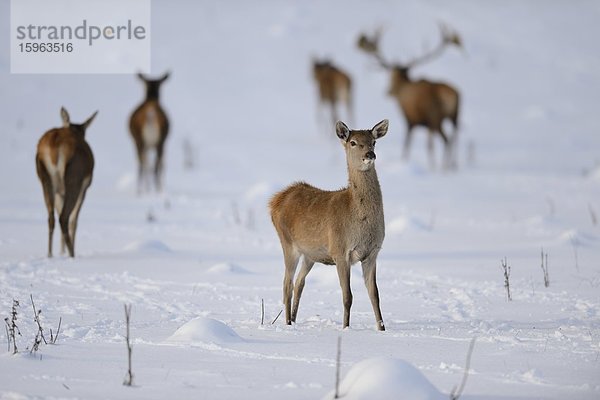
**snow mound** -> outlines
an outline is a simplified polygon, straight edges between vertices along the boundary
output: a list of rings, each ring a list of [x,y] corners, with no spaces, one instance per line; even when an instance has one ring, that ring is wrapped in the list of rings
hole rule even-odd
[[[352,367],[340,384],[339,391],[340,397],[346,400],[385,400],[389,399],[432,400],[443,400],[447,398],[435,388],[419,370],[409,363],[400,359],[386,358],[381,357],[368,359],[359,362]],[[333,399],[335,394],[333,390],[324,399]]]
[[[167,342],[183,343],[187,344],[198,343],[211,343],[218,344],[243,342],[243,340],[234,330],[222,322],[217,320],[205,317],[197,317],[177,329],[173,335],[167,338]]]
[[[124,247],[124,250],[128,252],[140,252],[144,253],[148,252],[157,253],[170,253],[172,250],[165,244],[161,241],[157,240],[148,240],[146,241],[136,241],[129,244]]]
[[[240,266],[234,264],[228,263],[220,263],[210,267],[207,271],[207,273],[216,274],[251,274],[253,273]]]

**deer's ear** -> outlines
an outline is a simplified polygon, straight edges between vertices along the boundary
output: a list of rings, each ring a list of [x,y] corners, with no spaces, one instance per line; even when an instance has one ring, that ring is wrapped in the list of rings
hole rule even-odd
[[[93,121],[98,113],[98,111],[95,111],[83,124],[83,125],[86,130]]]
[[[146,82],[147,80],[142,73],[137,73],[136,75],[142,82]]]
[[[386,118],[373,127],[371,131],[372,135],[374,139],[378,139],[386,135],[389,126],[389,122]]]
[[[170,71],[167,71],[162,77],[157,80],[161,81],[159,82],[162,83],[168,79],[170,75]]]
[[[63,124],[63,127],[69,127],[70,125],[70,117],[67,111],[64,107],[61,107],[60,113]]]
[[[341,121],[337,121],[336,126],[336,133],[339,138],[344,141],[347,141],[349,137],[350,133],[350,131],[347,125]]]

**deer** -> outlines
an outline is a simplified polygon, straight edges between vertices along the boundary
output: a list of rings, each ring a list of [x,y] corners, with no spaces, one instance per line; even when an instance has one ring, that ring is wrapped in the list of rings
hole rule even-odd
[[[333,64],[330,60],[326,59],[321,60],[313,58],[312,62],[313,72],[313,76],[316,82],[318,90],[318,108],[319,114],[326,104],[331,108],[331,116],[333,125],[338,119],[338,102],[345,103],[348,117],[353,121],[353,115],[352,82],[351,77],[341,69]]]
[[[376,280],[376,261],[385,236],[384,216],[381,190],[375,167],[376,156],[374,149],[376,141],[386,135],[389,123],[386,118],[369,130],[350,130],[345,123],[338,121],[335,128],[346,154],[348,177],[348,187],[334,191],[321,190],[304,182],[297,182],[274,195],[269,204],[271,218],[282,247],[285,267],[283,283],[283,299],[287,326],[296,321],[300,299],[305,285],[305,278],[317,262],[327,265],[336,265],[342,296],[344,311],[343,327],[348,328],[350,321],[350,311],[353,299],[350,286],[351,266],[360,261],[364,280],[374,313],[377,329],[383,331],[385,328],[380,308],[379,293]],[[294,284],[293,280],[301,258],[302,264]]]
[[[41,183],[48,215],[48,226],[49,230],[48,243],[48,257],[52,257],[53,234],[55,225],[55,211],[58,216],[61,232],[61,255],[65,252],[65,244],[71,257],[75,257],[75,240],[79,214],[87,191],[92,181],[94,165],[94,157],[91,149],[85,138],[86,131],[99,111],[94,112],[86,121],[81,124],[71,123],[69,114],[63,106],[60,111],[63,126],[59,128],[54,128],[44,133],[38,142],[36,156],[36,166],[37,174]]]
[[[144,100],[131,114],[129,126],[131,135],[134,141],[138,159],[138,193],[142,192],[145,186],[147,191],[150,187],[151,174],[153,174],[155,190],[160,192],[162,189],[163,159],[164,147],[169,131],[169,120],[159,101],[159,90],[161,86],[168,78],[171,73],[167,72],[158,79],[150,79],[138,72],[137,77],[144,83],[146,90],[146,96]],[[151,168],[148,164],[148,154],[152,149],[155,153],[154,164]]]
[[[362,34],[356,43],[360,50],[373,57],[381,67],[391,72],[390,84],[387,94],[396,100],[401,111],[405,118],[407,127],[403,150],[403,159],[408,161],[413,129],[417,126],[423,126],[429,130],[428,143],[429,160],[431,167],[435,168],[434,151],[434,137],[437,133],[443,141],[445,149],[444,167],[455,167],[453,154],[458,132],[458,122],[460,103],[460,95],[457,89],[447,83],[430,81],[425,79],[415,80],[410,77],[410,73],[413,68],[439,56],[447,46],[454,45],[462,49],[462,43],[460,35],[441,24],[441,42],[429,52],[406,63],[391,63],[385,60],[380,51],[379,45],[380,31],[371,36]],[[453,124],[452,136],[448,136],[442,124],[447,119]]]

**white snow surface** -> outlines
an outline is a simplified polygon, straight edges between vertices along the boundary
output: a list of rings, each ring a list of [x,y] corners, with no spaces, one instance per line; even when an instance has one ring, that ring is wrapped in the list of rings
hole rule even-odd
[[[496,2],[422,0],[390,1],[154,1],[152,12],[152,63],[155,76],[171,70],[160,96],[173,125],[166,149],[164,193],[136,196],[136,160],[127,129],[128,116],[144,95],[141,83],[132,75],[18,75],[9,73],[9,1],[0,2],[0,88],[0,316],[8,318],[13,299],[20,300],[18,354],[0,353],[0,399],[289,399],[328,398],[335,384],[337,336],[342,335],[341,386],[348,398],[401,398],[397,392],[412,390],[425,396],[445,398],[461,381],[470,340],[477,337],[463,399],[600,399],[600,75],[600,3],[593,1],[561,2],[518,1]],[[312,56],[329,56],[354,77],[355,121],[344,120],[353,128],[366,129],[388,117],[390,132],[378,142],[376,165],[383,193],[387,233],[378,261],[377,277],[386,332],[378,332],[358,264],[352,268],[353,304],[349,329],[342,330],[342,299],[335,268],[317,264],[308,276],[296,325],[286,326],[282,306],[283,255],[266,206],[272,193],[299,179],[325,189],[340,189],[347,181],[344,155],[331,126],[327,132],[318,124],[310,61]],[[382,49],[391,60],[404,61],[437,44],[439,20],[446,22],[462,34],[466,52],[449,49],[441,58],[414,70],[413,77],[451,82],[462,94],[458,171],[445,172],[428,168],[425,130],[416,130],[409,163],[400,160],[405,124],[396,104],[385,95],[390,78],[354,46],[358,32],[384,26]],[[86,136],[96,158],[94,178],[80,213],[75,260],[58,254],[58,235],[53,259],[47,259],[47,216],[34,164],[35,145],[44,131],[60,125],[59,107],[66,106],[75,123],[100,110]],[[46,335],[62,321],[58,342],[28,353],[36,332],[29,294],[35,299]],[[121,385],[127,371],[124,304],[132,304],[131,331],[134,388]],[[500,259],[509,263],[512,301],[507,301]],[[548,257],[550,287],[544,287],[540,256],[542,246]],[[194,169],[184,169],[184,144],[193,149]],[[0,343],[6,343],[6,332],[0,328]],[[261,300],[266,312],[261,326]]]

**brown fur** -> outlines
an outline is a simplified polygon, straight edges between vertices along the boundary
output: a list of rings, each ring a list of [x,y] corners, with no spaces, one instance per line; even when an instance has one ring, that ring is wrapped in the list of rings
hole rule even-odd
[[[155,161],[152,170],[155,188],[159,192],[162,188],[163,162],[164,147],[169,131],[169,119],[159,103],[159,90],[160,86],[168,77],[170,73],[166,73],[164,76],[156,80],[151,80],[146,78],[141,74],[137,75],[144,83],[146,87],[146,97],[143,103],[135,109],[130,118],[129,128],[136,147],[136,151],[138,158],[138,191],[142,191],[144,183],[149,188],[149,181],[148,153],[153,150],[155,151]]]
[[[96,115],[95,112],[84,124],[71,124],[67,113],[64,107],[61,111],[64,127],[51,129],[42,136],[37,145],[36,160],[36,170],[42,186],[48,214],[49,237],[48,242],[48,256],[52,257],[52,240],[55,223],[55,211],[57,212],[61,229],[61,252],[64,252],[65,244],[68,249],[70,257],[74,257],[75,237],[79,213],[87,190],[91,183],[94,165],[94,159],[92,151],[85,139],[85,131]]]
[[[348,116],[353,120],[352,99],[352,81],[349,75],[331,62],[327,60],[313,60],[313,76],[317,84],[319,97],[319,109],[325,104],[329,105],[331,111],[332,125],[338,120],[338,111],[337,107],[338,103],[342,103],[346,104]]]
[[[293,184],[273,197],[270,202],[271,217],[282,246],[285,264],[285,271],[283,287],[283,300],[285,307],[287,324],[295,322],[306,275],[310,272],[315,262],[336,266],[343,294],[344,314],[344,327],[349,326],[350,310],[352,298],[350,287],[350,268],[352,264],[361,261],[365,282],[374,311],[378,329],[385,330],[379,305],[379,296],[376,281],[376,260],[385,235],[383,208],[381,191],[374,165],[375,156],[374,149],[375,141],[387,133],[388,123],[385,119],[370,130],[350,130],[341,122],[336,123],[336,130],[345,148],[349,178],[348,187],[335,191],[325,191],[302,182]],[[293,281],[299,258],[303,258],[302,265],[294,286]],[[292,289],[294,301],[292,310]]]
[[[413,81],[408,77],[408,70],[400,67],[392,68],[392,75],[390,88],[388,94],[396,100],[405,117],[407,128],[404,145],[404,158],[408,158],[413,129],[416,125],[428,128],[430,133],[429,145],[430,157],[433,157],[433,148],[432,135],[439,134],[445,144],[446,154],[446,167],[452,162],[452,146],[455,142],[458,125],[460,98],[458,91],[448,84],[425,80]],[[444,130],[443,122],[446,118],[452,122],[454,128],[452,137],[448,136]]]

